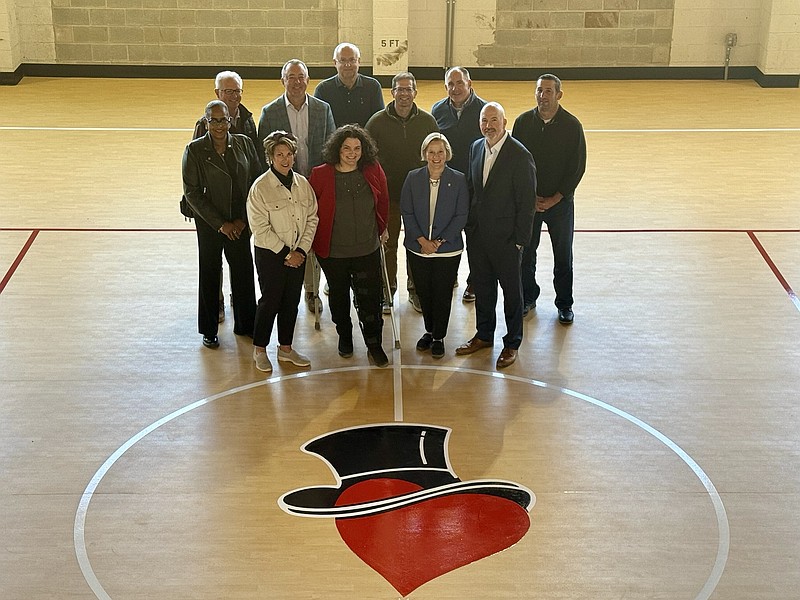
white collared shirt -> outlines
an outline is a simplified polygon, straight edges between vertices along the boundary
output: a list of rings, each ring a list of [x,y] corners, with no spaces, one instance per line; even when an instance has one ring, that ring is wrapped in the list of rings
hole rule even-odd
[[[309,176],[309,156],[308,145],[309,123],[309,114],[308,97],[306,93],[304,102],[299,110],[293,106],[286,95],[284,95],[287,112],[292,134],[296,137],[298,146],[295,158],[295,171],[305,176]]]
[[[484,139],[485,155],[483,169],[483,184],[485,184],[488,178],[489,174],[502,147],[509,135],[508,131],[505,131],[503,136],[501,138],[494,146],[490,148],[488,143]]]

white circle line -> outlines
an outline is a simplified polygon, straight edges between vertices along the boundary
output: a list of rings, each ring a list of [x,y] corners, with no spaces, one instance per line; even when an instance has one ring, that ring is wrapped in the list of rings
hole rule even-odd
[[[554,390],[594,405],[623,418],[656,438],[676,454],[694,473],[702,483],[711,499],[716,514],[719,536],[717,554],[713,569],[703,587],[694,600],[708,600],[719,582],[726,564],[730,545],[730,530],[724,505],[713,483],[696,461],[674,442],[662,433],[638,418],[618,408],[579,392],[537,380],[500,373],[446,366],[406,365],[400,369],[419,370],[448,371],[500,378]],[[204,398],[172,412],[143,429],[120,446],[97,470],[82,494],[76,513],[73,536],[77,561],[87,583],[99,600],[112,600],[111,596],[106,592],[92,568],[85,542],[85,523],[90,502],[99,484],[115,463],[133,446],[161,426],[195,409],[222,398],[264,385],[318,375],[375,369],[379,367],[355,366],[325,369],[271,377],[265,380],[242,385]]]

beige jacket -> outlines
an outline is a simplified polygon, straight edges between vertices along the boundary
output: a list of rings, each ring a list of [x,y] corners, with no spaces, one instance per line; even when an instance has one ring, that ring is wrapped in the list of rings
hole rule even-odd
[[[270,169],[255,181],[249,192],[246,205],[249,225],[253,233],[254,245],[278,253],[282,251],[285,246],[292,250],[299,248],[307,254],[310,250],[318,224],[316,196],[307,179],[298,173],[294,173],[291,192],[281,183]]]

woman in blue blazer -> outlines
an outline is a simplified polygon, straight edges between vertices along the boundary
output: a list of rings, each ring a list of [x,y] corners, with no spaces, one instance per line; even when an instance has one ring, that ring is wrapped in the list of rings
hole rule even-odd
[[[421,154],[427,165],[408,173],[403,186],[401,196],[401,213],[403,219],[408,262],[422,309],[426,331],[417,344],[417,350],[426,351],[430,349],[434,358],[441,358],[445,353],[443,340],[446,335],[450,316],[453,291],[464,246],[462,232],[466,224],[469,211],[469,194],[464,174],[447,166],[446,162],[452,158],[452,149],[446,137],[439,132],[428,134],[422,143]]]

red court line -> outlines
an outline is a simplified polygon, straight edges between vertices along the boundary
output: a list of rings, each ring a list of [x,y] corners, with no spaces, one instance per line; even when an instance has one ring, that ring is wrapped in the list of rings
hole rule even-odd
[[[576,229],[575,233],[749,233],[800,233],[800,229],[719,229],[663,228],[661,229]],[[188,228],[95,228],[41,227],[37,228],[27,227],[0,227],[0,231],[36,231],[59,232],[187,232],[195,232],[194,227]]]
[[[78,228],[56,227],[41,227],[37,228],[25,227],[0,227],[0,231],[34,231],[57,232],[184,232],[189,231],[194,232],[195,228],[102,228]]]
[[[16,258],[3,278],[0,282],[0,294],[2,293],[7,284],[22,261],[38,235],[39,231],[34,229]]]
[[[785,290],[796,307],[800,310],[800,300],[790,285],[773,261],[766,250],[760,242],[753,231],[747,231],[748,235],[765,261]]]

